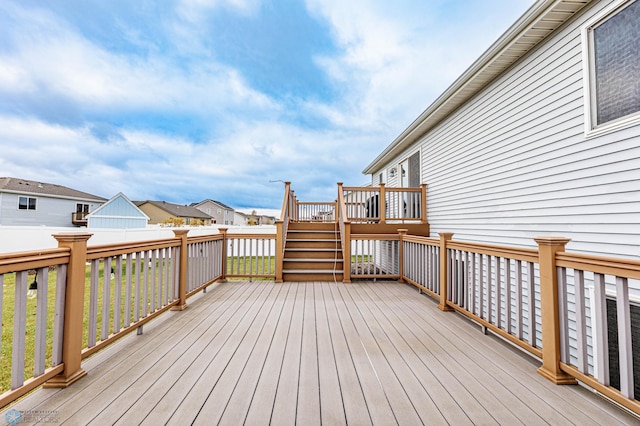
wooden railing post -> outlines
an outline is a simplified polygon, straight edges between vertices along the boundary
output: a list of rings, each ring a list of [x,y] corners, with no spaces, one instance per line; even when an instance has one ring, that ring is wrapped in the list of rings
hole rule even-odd
[[[276,223],[276,245],[275,264],[276,274],[275,283],[282,283],[283,281],[284,250],[285,246],[284,224],[283,220],[277,220]]]
[[[440,274],[439,278],[440,298],[440,302],[437,308],[443,311],[449,311],[454,310],[447,304],[448,296],[448,266],[447,243],[452,239],[453,233],[443,232],[445,233],[439,233],[440,239]]]
[[[70,257],[67,269],[62,350],[62,361],[64,365],[63,372],[46,382],[42,387],[49,388],[66,388],[87,374],[81,367],[82,357],[83,324],[87,249],[87,241],[93,234],[87,233],[57,234],[52,236],[57,239],[59,248],[70,248]]]
[[[379,205],[379,210],[380,208],[379,215],[380,218],[379,223],[381,224],[385,224],[386,222],[386,192],[385,185],[384,183],[380,183]]]
[[[173,231],[175,236],[181,239],[180,246],[178,264],[179,264],[178,287],[178,298],[179,300],[178,305],[172,307],[171,310],[178,311],[185,310],[188,306],[186,301],[187,287],[188,265],[188,230],[184,229],[178,229]]]
[[[538,373],[556,384],[576,384],[577,382],[573,377],[560,370],[561,359],[560,316],[558,277],[556,262],[556,253],[564,251],[566,245],[571,239],[560,237],[537,237],[533,239],[538,243],[539,253],[540,285],[542,329],[542,366],[538,369]]]
[[[399,239],[399,276],[398,283],[405,283],[404,276],[404,250],[403,246],[404,236],[406,236],[408,232],[408,229],[398,229]]]
[[[426,191],[427,185],[423,183],[423,184],[419,185],[421,186],[421,200],[420,204],[421,208],[421,224],[426,224],[428,223],[427,218],[427,214]]]
[[[227,234],[228,228],[221,227],[219,230],[223,237],[222,242],[222,254],[221,252],[222,260],[222,274],[218,282],[227,282],[228,262],[228,255],[227,251],[228,243]]]

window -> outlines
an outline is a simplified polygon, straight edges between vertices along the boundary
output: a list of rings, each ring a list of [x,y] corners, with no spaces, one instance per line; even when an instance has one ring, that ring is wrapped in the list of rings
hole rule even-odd
[[[19,200],[18,209],[23,210],[36,210],[36,198],[28,197],[19,197]]]
[[[616,7],[605,11],[594,19],[584,30],[586,79],[588,82],[585,100],[587,111],[587,132],[602,128],[616,128],[634,122],[640,121],[640,0],[616,2]]]
[[[87,214],[89,213],[89,204],[77,203],[76,206],[76,213],[80,213]]]

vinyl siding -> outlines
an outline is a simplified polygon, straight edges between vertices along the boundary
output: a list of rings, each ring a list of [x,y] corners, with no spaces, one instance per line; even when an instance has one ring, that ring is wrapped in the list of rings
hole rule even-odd
[[[119,193],[98,209],[88,216],[88,228],[95,228],[129,229],[133,228],[145,228],[148,220],[144,213],[140,210],[121,193]]]
[[[7,226],[22,226],[26,225],[64,227],[68,227],[73,226],[71,221],[73,212],[75,212],[77,203],[89,204],[90,212],[99,207],[102,203],[89,202],[85,200],[71,200],[60,198],[52,198],[41,195],[2,193],[0,196],[0,225]],[[18,210],[18,200],[20,196],[36,198],[36,210]]]
[[[585,138],[585,122],[581,28],[593,15],[612,3],[607,1],[593,4],[559,30],[401,155],[390,162],[385,168],[393,167],[421,148],[421,181],[427,184],[428,216],[433,237],[442,231],[455,232],[454,239],[500,244],[535,246],[532,237],[542,235],[562,235],[572,239],[568,246],[570,250],[608,255],[640,257],[640,125],[590,138]],[[389,186],[398,186],[398,177],[389,179]],[[377,183],[379,171],[371,177]]]

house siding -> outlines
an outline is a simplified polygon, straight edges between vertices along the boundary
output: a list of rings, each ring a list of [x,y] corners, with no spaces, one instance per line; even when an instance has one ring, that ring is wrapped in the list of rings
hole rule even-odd
[[[88,217],[88,228],[117,228],[121,229],[146,228],[148,219],[137,207],[120,194],[109,201],[95,212]]]
[[[92,211],[99,207],[102,203],[83,200],[72,200],[60,198],[54,198],[39,194],[16,194],[7,192],[0,194],[0,224],[7,226],[42,225],[46,226],[67,227],[73,226],[72,221],[72,213],[76,211],[76,203],[89,204],[89,211]],[[18,201],[20,196],[35,198],[37,199],[36,206],[36,210],[18,210]]]
[[[587,7],[497,79],[402,154],[388,163],[383,169],[394,167],[420,148],[421,152],[421,181],[428,185],[427,199],[428,217],[433,237],[439,232],[454,232],[457,239],[487,243],[534,246],[533,237],[541,235],[562,235],[572,239],[568,247],[574,251],[617,256],[640,257],[640,125],[590,138],[585,137],[585,120],[581,29],[589,19],[613,2],[602,1]],[[388,186],[398,186],[399,179],[389,178]],[[377,183],[378,171],[372,175],[372,182]]]

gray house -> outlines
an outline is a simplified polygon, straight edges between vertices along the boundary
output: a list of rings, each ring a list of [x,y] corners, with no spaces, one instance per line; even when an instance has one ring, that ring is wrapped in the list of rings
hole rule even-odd
[[[427,183],[427,211],[432,237],[441,232],[453,232],[455,239],[499,245],[535,246],[534,236],[554,235],[571,238],[568,249],[593,254],[640,259],[640,0],[539,0],[374,160],[364,170],[374,185],[383,182],[389,186],[409,187]],[[629,300],[636,396],[640,392],[640,281],[629,279],[628,292],[619,292]],[[593,346],[603,347],[608,338],[594,335],[589,347],[591,369],[617,358],[617,343],[609,345],[609,358],[598,355]],[[610,337],[616,335],[616,282],[607,280],[607,326]],[[592,277],[584,280],[585,303],[593,303],[595,291]],[[572,359],[577,354],[577,341],[570,336],[567,351]],[[568,312],[568,323],[576,322],[574,306]],[[575,294],[571,277],[567,279],[566,292]],[[619,377],[616,368],[612,362],[611,377]]]
[[[455,239],[497,244],[534,246],[533,236],[559,235],[571,238],[570,250],[640,259],[640,0],[569,1],[539,0],[374,160],[364,170],[374,185],[384,181],[388,186],[416,186],[421,183],[427,184],[427,209],[432,237],[443,231],[455,233]]]
[[[207,199],[199,203],[194,203],[190,205],[214,218],[213,219],[215,224],[224,225],[234,225],[234,209],[216,200]]]
[[[104,198],[63,186],[44,182],[8,177],[0,177],[0,225],[9,226],[54,226],[58,227],[87,226],[86,216],[108,200]]]
[[[145,228],[150,218],[122,193],[118,193],[104,204],[95,210],[87,216],[88,224],[88,228],[101,228],[122,229]]]

